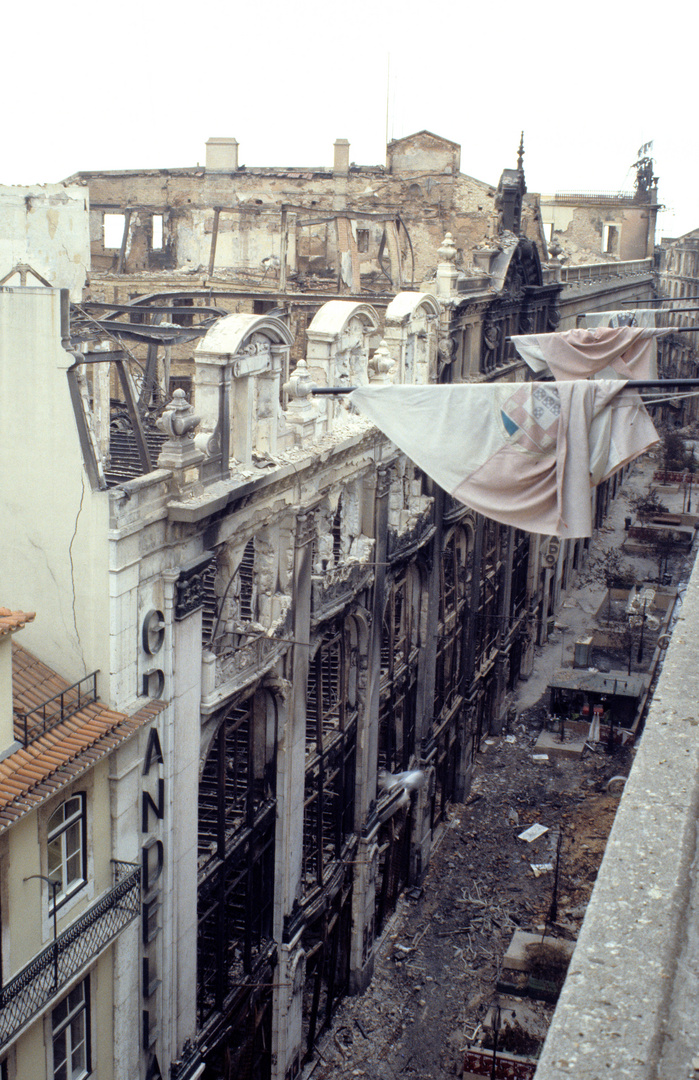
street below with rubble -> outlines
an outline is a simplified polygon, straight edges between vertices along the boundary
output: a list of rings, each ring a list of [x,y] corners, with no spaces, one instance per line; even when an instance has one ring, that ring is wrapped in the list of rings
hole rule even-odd
[[[467,801],[451,807],[423,882],[402,895],[382,934],[372,983],[362,995],[345,999],[302,1073],[304,1080],[355,1077],[385,1080],[414,1076],[426,1080],[463,1075],[465,1052],[481,1040],[491,1004],[501,1003],[501,1031],[510,1025],[511,1051],[536,1055],[536,1044],[542,1043],[555,1005],[530,997],[509,997],[527,977],[507,966],[506,953],[517,930],[573,943],[579,932],[634,752],[630,746],[615,745],[611,754],[603,743],[570,758],[539,754],[535,745],[547,719],[548,683],[558,668],[572,665],[575,642],[591,626],[607,592],[602,568],[606,552],[623,544],[631,498],[649,488],[656,463],[650,456],[633,466],[557,616],[554,632],[545,646],[537,647],[534,675],[519,687],[507,730],[483,739]],[[639,582],[658,576],[658,559],[639,554],[625,559]],[[689,553],[673,558],[670,568],[675,586],[688,578],[697,542]],[[527,828],[538,823],[547,830],[530,842],[520,837]],[[662,497],[672,511],[680,511],[685,493]],[[557,889],[555,869],[560,837]]]

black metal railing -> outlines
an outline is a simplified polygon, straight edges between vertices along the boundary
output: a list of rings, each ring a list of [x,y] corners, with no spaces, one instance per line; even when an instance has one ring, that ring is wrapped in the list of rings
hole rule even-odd
[[[33,740],[63,721],[69,718],[86,706],[97,701],[97,677],[98,671],[94,671],[35,708],[26,712],[17,713],[18,718],[23,725],[23,742],[25,747]]]
[[[40,1011],[84,965],[94,958],[138,915],[140,908],[140,867],[130,863],[114,862],[116,885],[77,919],[0,990],[0,1048],[33,1016]]]

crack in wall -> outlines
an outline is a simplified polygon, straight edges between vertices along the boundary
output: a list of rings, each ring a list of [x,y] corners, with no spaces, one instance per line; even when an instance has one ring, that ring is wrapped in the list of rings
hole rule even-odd
[[[77,623],[76,604],[75,573],[75,567],[72,549],[77,535],[80,515],[82,511],[85,493],[85,484],[84,477],[81,475],[81,497],[75,520],[75,524],[68,551],[70,564],[72,591],[72,606],[73,620],[75,631],[75,635],[80,652],[84,673],[87,674],[87,665],[86,665],[81,641]]]

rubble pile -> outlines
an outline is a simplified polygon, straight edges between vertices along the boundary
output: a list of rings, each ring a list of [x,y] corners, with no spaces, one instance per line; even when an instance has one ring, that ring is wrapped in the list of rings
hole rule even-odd
[[[363,996],[346,999],[338,1009],[332,1031],[319,1043],[319,1050],[302,1075],[315,1080],[355,1076],[383,1080],[414,1076],[425,1080],[461,1075],[466,1047],[480,1036],[489,1006],[498,998],[498,984],[508,985],[512,975],[503,969],[503,959],[515,931],[525,930],[541,934],[551,911],[558,832],[562,829],[556,921],[547,923],[546,935],[572,941],[576,937],[595,879],[619,798],[606,790],[609,779],[627,773],[633,752],[618,748],[613,755],[588,753],[579,761],[535,761],[533,755],[542,708],[534,708],[525,713],[514,734],[486,740],[476,780],[466,804],[453,807],[422,887],[404,895],[382,938],[374,980]],[[553,1004],[526,999],[526,1007],[544,1032],[553,1011]],[[547,830],[530,843],[518,838],[528,826],[539,822]],[[531,865],[552,867],[536,873]]]

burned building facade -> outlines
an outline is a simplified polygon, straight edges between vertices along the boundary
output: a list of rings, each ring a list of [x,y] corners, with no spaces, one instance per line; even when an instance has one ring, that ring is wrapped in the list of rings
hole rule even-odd
[[[663,375],[669,377],[696,378],[699,359],[695,332],[695,311],[699,294],[699,230],[694,230],[678,238],[662,238],[657,255],[657,276],[659,297],[667,301],[658,320],[659,324],[672,327],[672,332],[659,341],[658,356],[659,368]],[[699,412],[695,398],[689,397],[668,403],[664,408],[665,420],[678,427],[697,419]]]
[[[344,993],[360,991],[371,977],[376,946],[403,886],[419,882],[450,802],[465,797],[482,737],[504,724],[512,688],[531,671],[535,643],[545,639],[556,603],[585,544],[535,537],[485,519],[448,497],[340,397],[313,398],[315,386],[513,380],[525,376],[508,338],[514,333],[545,332],[570,317],[557,275],[542,270],[538,244],[523,232],[524,178],[520,167],[493,192],[493,234],[464,259],[457,228],[419,256],[435,269],[427,288],[342,293],[335,269],[331,292],[295,293],[200,279],[129,262],[140,228],[154,230],[153,214],[187,222],[186,197],[170,187],[157,204],[138,196],[100,201],[91,184],[92,214],[125,213],[115,272],[93,273],[87,298],[71,307],[66,292],[29,286],[2,290],[2,399],[21,408],[33,454],[27,455],[8,424],[0,431],[12,535],[2,554],[7,605],[42,607],[49,617],[24,628],[28,647],[72,681],[98,669],[99,697],[128,715],[158,701],[141,824],[146,855],[139,872],[146,926],[119,961],[135,992],[120,994],[115,1075],[293,1080]],[[393,144],[394,183],[416,183],[427,152],[437,164],[435,184],[458,184],[458,147],[426,134]],[[608,307],[610,288],[641,296],[651,279],[618,281],[593,300]],[[355,262],[346,213],[332,225],[348,241],[344,269]],[[227,166],[201,171],[203,184],[220,182]],[[199,208],[212,226],[223,197]],[[574,294],[569,311],[591,298]]]

